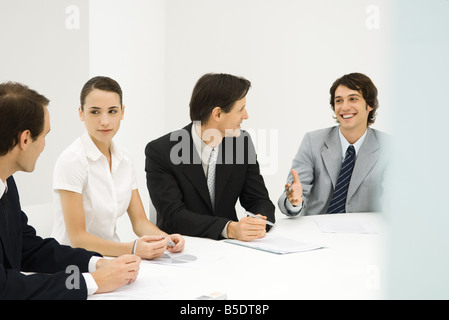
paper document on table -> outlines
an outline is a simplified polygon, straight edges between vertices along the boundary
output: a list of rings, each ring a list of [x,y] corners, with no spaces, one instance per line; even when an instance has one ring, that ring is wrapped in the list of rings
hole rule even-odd
[[[180,267],[196,267],[204,265],[208,263],[217,261],[223,258],[223,256],[218,255],[211,253],[206,255],[198,256],[182,253],[172,253],[166,252],[159,258],[148,260],[149,263],[159,264]]]
[[[193,255],[183,254],[172,254],[164,253],[161,257],[153,260],[152,262],[156,263],[165,264],[179,264],[190,263],[197,260],[197,257]]]
[[[315,220],[321,231],[327,233],[347,233],[366,234],[370,234],[377,233],[374,227],[368,222],[364,221],[360,221],[353,219],[339,219],[340,217],[321,219],[322,217],[315,219]]]
[[[324,246],[320,245],[311,243],[307,243],[292,239],[271,234],[267,234],[264,238],[250,241],[248,242],[237,240],[231,239],[227,239],[223,241],[225,242],[264,251],[277,254],[284,254],[307,251],[321,248]]]
[[[125,285],[111,292],[91,295],[87,296],[89,300],[147,300],[168,299],[172,296],[174,291],[179,289],[179,285],[173,277],[163,276],[155,276],[152,274],[144,272],[139,272],[138,278],[132,283],[128,285]]]

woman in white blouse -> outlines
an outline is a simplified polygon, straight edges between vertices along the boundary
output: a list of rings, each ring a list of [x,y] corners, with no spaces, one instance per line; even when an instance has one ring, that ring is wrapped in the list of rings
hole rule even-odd
[[[128,155],[117,147],[112,140],[119,128],[124,115],[125,108],[122,104],[122,92],[118,82],[107,77],[94,77],[85,84],[80,95],[81,105],[79,109],[80,118],[85,124],[87,132],[72,143],[60,156],[55,165],[53,181],[54,199],[56,214],[53,235],[60,243],[95,251],[107,256],[119,256],[126,253],[134,253],[145,259],[152,259],[162,256],[166,249],[172,252],[179,252],[183,250],[185,241],[180,234],[167,235],[147,219],[137,187],[134,168]],[[139,238],[129,243],[120,242],[116,232],[116,220],[126,212],[128,213],[134,232]]]

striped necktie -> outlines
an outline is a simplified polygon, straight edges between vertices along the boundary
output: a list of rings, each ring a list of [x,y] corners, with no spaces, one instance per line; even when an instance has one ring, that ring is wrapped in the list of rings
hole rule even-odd
[[[212,149],[209,159],[208,168],[208,172],[207,183],[213,209],[215,210],[215,175],[216,171],[217,151],[214,149]]]
[[[328,208],[327,213],[342,213],[346,212],[346,204],[347,194],[352,172],[354,167],[355,161],[355,150],[353,145],[350,145],[347,150],[346,153],[335,188],[332,199]]]

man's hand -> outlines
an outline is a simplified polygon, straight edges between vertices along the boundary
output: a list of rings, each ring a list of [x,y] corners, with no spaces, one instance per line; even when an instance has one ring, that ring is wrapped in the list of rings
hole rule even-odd
[[[285,186],[286,194],[288,200],[292,205],[297,206],[301,205],[303,200],[302,197],[302,186],[298,176],[297,170],[293,169],[291,171],[294,180],[291,184],[287,183]]]
[[[125,285],[133,282],[136,280],[139,270],[141,260],[140,256],[128,254],[129,255],[123,255],[117,258],[109,260],[110,259],[100,259],[97,263],[97,269],[92,275],[97,284],[98,288],[97,293],[111,292]]]
[[[259,214],[257,215],[263,219],[259,219],[251,217],[244,217],[238,222],[232,221],[228,224],[227,231],[228,238],[240,240],[245,241],[250,241],[255,239],[259,239],[265,237],[266,233],[266,217]]]

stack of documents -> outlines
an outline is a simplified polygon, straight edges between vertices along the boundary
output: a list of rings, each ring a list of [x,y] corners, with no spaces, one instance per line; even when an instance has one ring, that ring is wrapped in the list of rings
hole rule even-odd
[[[268,234],[263,238],[247,242],[238,240],[230,239],[223,240],[225,242],[242,246],[250,248],[264,251],[277,254],[284,254],[300,252],[318,249],[323,247],[322,245],[307,243],[276,235]]]

